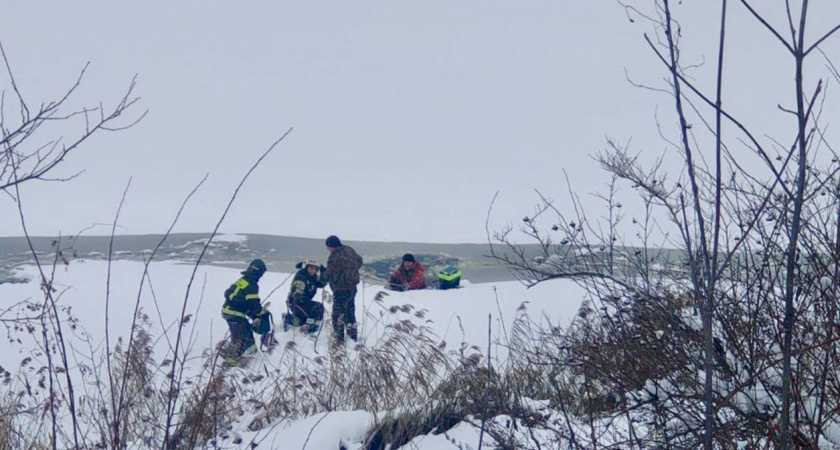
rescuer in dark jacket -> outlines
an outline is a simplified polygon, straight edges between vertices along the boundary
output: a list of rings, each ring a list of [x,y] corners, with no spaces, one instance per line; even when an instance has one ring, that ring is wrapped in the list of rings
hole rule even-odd
[[[225,300],[222,310],[222,316],[226,321],[230,330],[230,342],[225,357],[225,363],[234,364],[242,355],[256,352],[256,345],[253,335],[253,330],[258,328],[262,311],[262,306],[260,302],[258,281],[267,270],[264,261],[255,258],[249,265],[245,271],[241,272],[242,276],[225,291]]]
[[[315,259],[309,259],[298,264],[299,270],[295,275],[287,299],[287,304],[290,315],[290,326],[301,326],[302,331],[311,333],[317,331],[323,318],[324,312],[323,304],[313,300],[318,289],[326,286],[326,281],[323,277],[324,268]]]

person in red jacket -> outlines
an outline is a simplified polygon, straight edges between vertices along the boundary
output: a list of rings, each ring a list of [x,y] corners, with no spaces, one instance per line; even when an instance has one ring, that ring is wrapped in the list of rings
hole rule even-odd
[[[392,290],[403,291],[421,289],[426,288],[425,277],[425,266],[417,262],[412,254],[408,253],[402,257],[402,263],[393,273],[389,279],[389,284]]]

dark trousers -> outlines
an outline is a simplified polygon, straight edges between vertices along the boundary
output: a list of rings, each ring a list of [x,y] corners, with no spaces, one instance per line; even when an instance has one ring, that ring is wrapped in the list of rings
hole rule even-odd
[[[250,323],[243,318],[237,318],[225,317],[230,330],[231,340],[225,356],[229,358],[238,358],[248,351],[252,349],[256,350],[256,345]]]
[[[345,331],[345,324],[347,329],[347,333],[351,339],[355,341],[357,337],[355,310],[355,300],[356,290],[335,291],[333,295],[334,301],[332,312],[332,320],[334,331],[334,336],[337,341],[344,341]]]
[[[291,313],[302,323],[306,323],[307,319],[313,319],[319,321],[323,320],[324,310],[322,303],[309,300],[308,301],[296,302],[290,302],[288,306]]]

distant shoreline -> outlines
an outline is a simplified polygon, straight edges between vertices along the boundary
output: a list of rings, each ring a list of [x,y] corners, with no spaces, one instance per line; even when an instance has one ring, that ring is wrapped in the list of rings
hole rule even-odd
[[[404,253],[412,253],[432,270],[451,264],[459,266],[464,273],[464,279],[474,283],[515,280],[514,276],[504,267],[486,256],[490,253],[489,244],[463,244],[356,241],[345,240],[345,244],[354,247],[365,259],[365,270],[381,280],[396,266]],[[246,263],[255,258],[265,259],[270,271],[292,272],[295,264],[303,259],[313,257],[325,264],[328,255],[323,239],[259,234],[220,234],[215,236],[201,264],[231,267]],[[31,237],[32,245],[40,255],[54,255],[58,248],[67,260],[107,260],[111,236],[83,236],[76,237],[63,237],[59,243],[55,237]],[[154,257],[159,261],[196,261],[211,233],[177,233],[169,235]],[[34,263],[26,237],[0,237],[0,282],[21,282],[13,277],[15,266]],[[112,260],[144,261],[161,240],[163,234],[114,235]]]
[[[445,266],[454,265],[462,269],[463,279],[475,283],[511,281],[518,279],[508,268],[489,256],[491,252],[489,244],[462,244],[359,241],[345,240],[345,244],[352,246],[364,258],[365,264],[362,270],[383,284],[390,272],[398,266],[403,254],[411,253],[428,268],[427,274],[432,276]],[[296,263],[308,258],[315,258],[325,265],[328,255],[323,239],[259,234],[220,234],[215,236],[202,260],[202,264],[237,268],[256,258],[264,259],[270,271],[292,273]],[[53,237],[31,237],[32,243],[39,255],[54,255],[60,249],[62,258],[69,260],[107,260],[111,240],[111,236],[80,236],[64,238],[59,242]],[[196,262],[211,233],[178,233],[169,235],[154,257],[156,261]],[[21,282],[14,275],[14,268],[20,265],[34,263],[27,240],[23,237],[0,237],[0,282]],[[164,235],[114,235],[112,260],[146,261]],[[660,250],[657,257],[663,265],[683,258],[678,250]],[[527,244],[521,246],[524,258],[529,259],[543,254],[540,245]],[[500,246],[497,251],[506,249]]]

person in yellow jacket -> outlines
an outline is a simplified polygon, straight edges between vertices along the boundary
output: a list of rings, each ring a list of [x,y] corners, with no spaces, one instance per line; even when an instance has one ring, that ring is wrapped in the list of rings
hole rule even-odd
[[[258,329],[262,310],[262,306],[260,302],[258,281],[267,270],[265,263],[259,259],[255,259],[250,263],[245,271],[241,272],[242,276],[225,291],[225,300],[222,310],[222,316],[226,321],[230,330],[230,342],[225,355],[224,362],[228,364],[235,364],[243,354],[256,353],[256,343],[253,336],[253,330]]]

